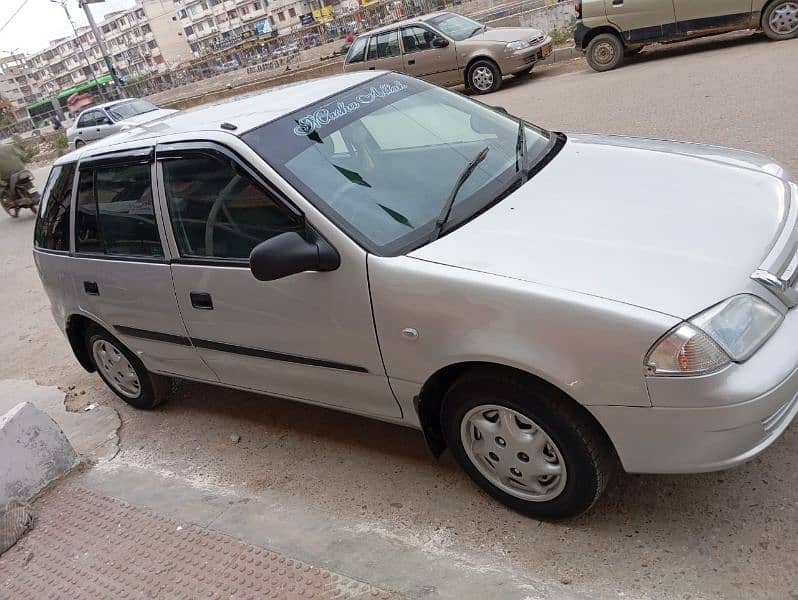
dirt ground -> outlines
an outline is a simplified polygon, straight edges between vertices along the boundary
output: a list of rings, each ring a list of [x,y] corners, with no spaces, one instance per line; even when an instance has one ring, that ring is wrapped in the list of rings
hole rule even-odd
[[[92,402],[113,407],[120,415],[119,454],[109,464],[134,469],[202,491],[206,503],[225,493],[300,512],[312,522],[327,523],[319,539],[293,540],[294,547],[323,555],[321,536],[359,535],[366,556],[371,544],[383,540],[438,564],[450,563],[475,580],[515,582],[511,598],[553,597],[559,593],[593,598],[798,598],[798,428],[794,425],[762,456],[733,471],[687,476],[618,475],[591,513],[559,524],[524,518],[502,507],[473,486],[447,453],[438,462],[429,457],[421,433],[324,409],[191,382],[181,384],[168,403],[153,412],[138,412],[123,405],[99,380],[76,364],[65,339],[54,326],[31,256],[33,217],[27,214],[15,221],[0,215],[0,378],[29,379],[68,390],[67,404],[76,410]],[[542,72],[523,82],[508,82],[504,90],[484,99],[558,131],[608,131],[739,147],[767,153],[798,174],[798,112],[794,109],[798,81],[798,40],[774,44],[747,37],[691,44],[692,53],[675,47],[646,52],[628,66],[603,75],[589,72],[580,60]],[[379,584],[391,580],[390,566],[379,555],[354,563],[345,555],[329,557],[343,571],[371,572]],[[445,596],[446,582],[431,576],[400,591],[419,597]],[[260,522],[264,541],[281,544]]]

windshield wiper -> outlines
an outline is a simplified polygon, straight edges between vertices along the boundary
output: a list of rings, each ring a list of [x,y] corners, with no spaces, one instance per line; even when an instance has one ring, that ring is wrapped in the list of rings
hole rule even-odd
[[[516,172],[520,172],[520,186],[527,182],[529,170],[527,163],[528,159],[528,155],[525,134],[525,124],[522,119],[518,119],[519,124],[516,143]]]
[[[480,26],[476,28],[470,33],[468,37],[472,37],[478,33],[479,32],[484,32],[486,27],[487,26],[480,25]]]
[[[457,195],[462,186],[474,171],[479,164],[484,160],[489,151],[489,147],[486,146],[469,162],[459,176],[435,223],[435,227],[430,237],[429,241],[431,242],[437,239],[449,217]]]

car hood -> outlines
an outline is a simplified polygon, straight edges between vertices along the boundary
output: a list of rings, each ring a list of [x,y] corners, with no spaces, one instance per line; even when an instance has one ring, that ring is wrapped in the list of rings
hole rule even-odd
[[[117,122],[118,125],[123,126],[131,126],[149,122],[162,118],[175,113],[177,111],[173,109],[159,109],[139,114]]]
[[[485,41],[508,42],[522,40],[527,41],[531,39],[535,39],[543,35],[542,31],[532,28],[509,27],[505,28],[488,28],[483,32],[469,38],[464,41]]]
[[[786,171],[766,158],[752,153],[693,144],[612,136],[572,135],[552,161],[521,188],[470,222],[410,254],[414,258],[494,274],[606,298],[685,318],[743,290],[779,232],[786,217],[790,199]]]

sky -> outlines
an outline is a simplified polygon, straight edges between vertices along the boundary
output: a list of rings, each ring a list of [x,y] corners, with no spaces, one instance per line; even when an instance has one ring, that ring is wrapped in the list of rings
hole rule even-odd
[[[31,53],[47,47],[50,40],[72,35],[72,29],[60,4],[47,0],[0,0],[0,28],[4,25],[15,11],[24,3],[22,9],[0,32],[0,58],[11,52],[22,52]],[[95,21],[99,22],[106,13],[131,7],[135,4],[135,0],[106,0],[105,2],[90,4]],[[82,9],[78,8],[78,0],[66,0],[67,7],[77,27],[88,25]]]

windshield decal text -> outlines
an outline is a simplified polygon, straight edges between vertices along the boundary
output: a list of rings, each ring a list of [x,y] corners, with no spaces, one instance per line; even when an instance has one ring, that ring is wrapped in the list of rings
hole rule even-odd
[[[323,107],[297,120],[297,124],[294,129],[295,136],[306,136],[331,123],[349,114],[357,111],[363,106],[371,103],[378,98],[384,98],[403,91],[409,87],[401,81],[393,81],[370,87],[367,91],[358,94],[350,101],[339,101],[332,107]]]

